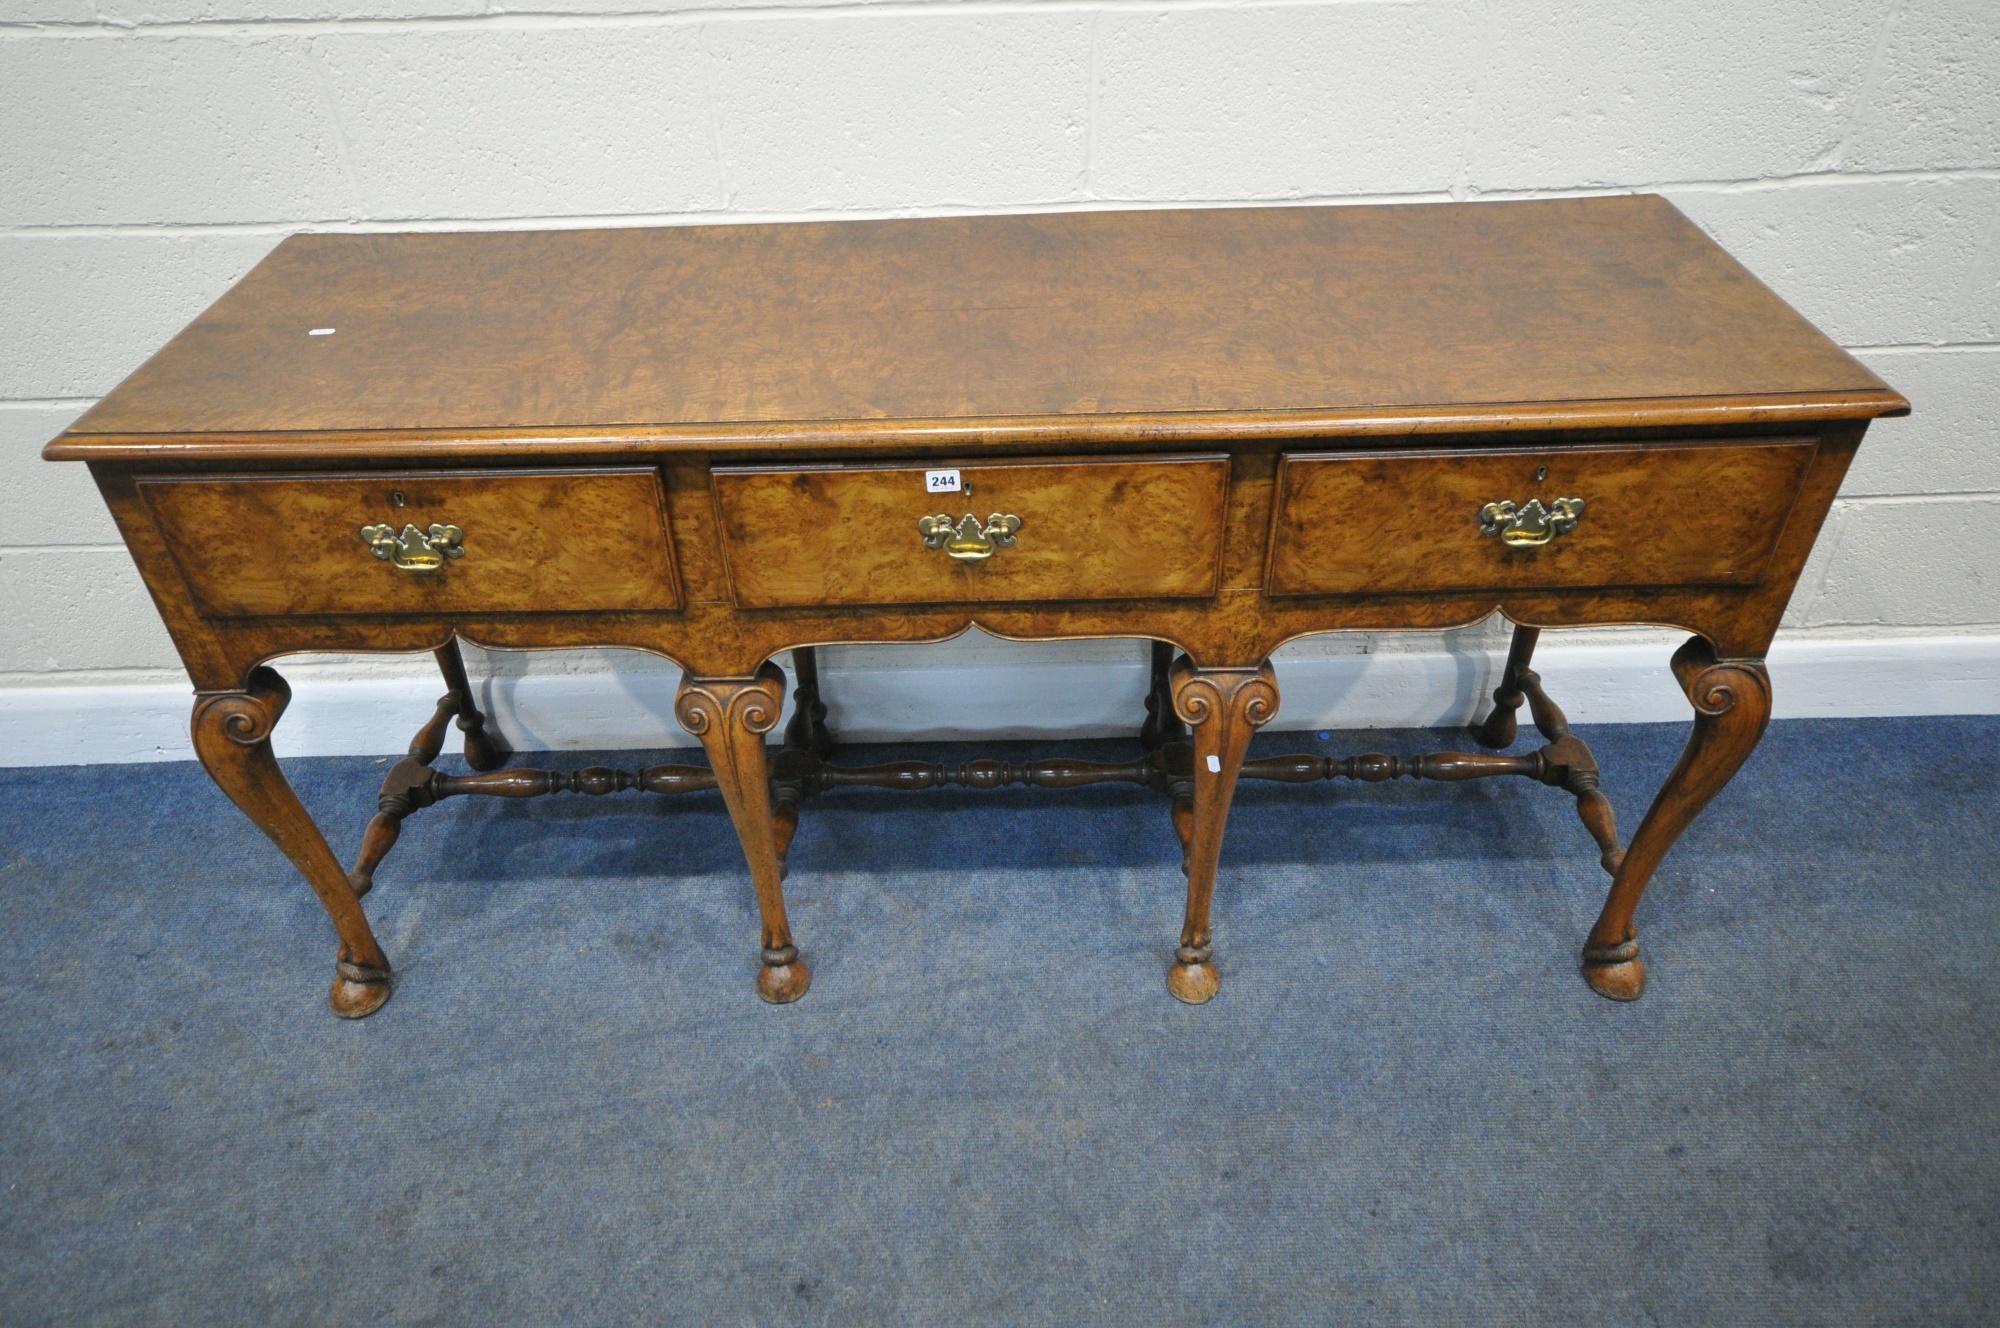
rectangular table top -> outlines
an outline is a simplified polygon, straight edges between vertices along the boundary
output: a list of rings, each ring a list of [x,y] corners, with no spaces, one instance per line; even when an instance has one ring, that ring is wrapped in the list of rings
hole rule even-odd
[[[49,447],[53,459],[433,452],[473,439],[633,447],[763,445],[860,438],[985,443],[1057,438],[1115,442],[1346,431],[1459,431],[1595,420],[1637,425],[1871,416],[1907,410],[1907,403],[1749,274],[1663,198],[1628,196],[1495,203],[1226,208],[599,230],[294,235]]]

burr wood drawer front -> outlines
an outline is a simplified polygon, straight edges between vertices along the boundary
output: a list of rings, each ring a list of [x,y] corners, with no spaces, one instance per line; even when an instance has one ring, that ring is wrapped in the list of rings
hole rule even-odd
[[[786,467],[716,467],[711,475],[733,601],[744,608],[844,605],[934,604],[1207,597],[1215,592],[1223,543],[1230,461],[1223,454],[1134,458]]]
[[[615,468],[147,477],[136,484],[201,611],[215,617],[310,615],[672,610],[681,604],[660,475],[650,467]]]
[[[1266,584],[1273,595],[1692,585],[1750,584],[1760,581],[1815,451],[1814,439],[1787,438],[1441,452],[1366,451],[1287,454],[1281,461]]]

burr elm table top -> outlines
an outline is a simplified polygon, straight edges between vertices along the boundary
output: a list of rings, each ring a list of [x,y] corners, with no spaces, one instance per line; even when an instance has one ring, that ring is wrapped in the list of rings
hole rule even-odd
[[[1801,318],[1660,197],[1636,196],[1504,204],[1243,208],[637,229],[294,236],[69,430],[51,455],[74,459],[335,449],[471,431],[584,434],[670,446],[946,437],[973,444],[1049,437],[1138,441],[1219,427],[1295,436],[1379,420],[1396,429],[1518,427],[1538,403],[1559,424],[1613,402],[1618,423],[1736,423],[1778,409],[1877,415],[1902,404],[1882,382]]]

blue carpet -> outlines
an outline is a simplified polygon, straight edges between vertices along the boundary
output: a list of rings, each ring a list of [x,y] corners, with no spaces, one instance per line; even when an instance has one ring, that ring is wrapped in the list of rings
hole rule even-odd
[[[373,1019],[343,1024],[326,1011],[334,938],[307,887],[192,764],[0,771],[0,1319],[9,1324],[1691,1324],[1990,1324],[2000,1320],[2000,1026],[1990,973],[2000,929],[2000,719],[1782,723],[1669,860],[1639,913],[1652,987],[1633,1007],[1592,996],[1575,963],[1605,883],[1567,797],[1534,784],[1245,786],[1233,817],[1216,903],[1221,996],[1203,1009],[1178,1006],[1162,986],[1182,898],[1165,803],[1141,791],[835,794],[806,809],[787,890],[814,986],[799,1006],[768,1008],[753,998],[756,913],[718,797],[454,801],[414,816],[367,904],[400,977],[396,998]],[[1628,837],[1686,727],[1587,728]],[[383,764],[332,758],[287,767],[345,860],[356,846]],[[1257,750],[1465,747],[1457,734],[1265,735]]]

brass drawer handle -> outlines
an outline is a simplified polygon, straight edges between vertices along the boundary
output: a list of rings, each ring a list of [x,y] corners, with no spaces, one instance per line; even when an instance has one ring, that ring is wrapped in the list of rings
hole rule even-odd
[[[412,524],[406,524],[399,534],[391,525],[372,525],[361,527],[359,534],[376,558],[391,562],[398,569],[419,573],[436,572],[446,560],[464,557],[462,529],[455,525],[432,524],[427,530],[420,530]]]
[[[1517,508],[1511,500],[1487,503],[1479,510],[1478,518],[1481,534],[1501,539],[1506,545],[1514,547],[1539,547],[1575,528],[1584,510],[1584,500],[1575,498],[1558,498],[1546,509],[1539,499],[1531,499],[1525,506]]]
[[[955,526],[948,514],[925,516],[919,520],[918,525],[925,549],[942,549],[954,561],[975,562],[990,558],[998,548],[1014,547],[1022,521],[1012,514],[991,514],[983,526],[973,514],[967,513]]]

